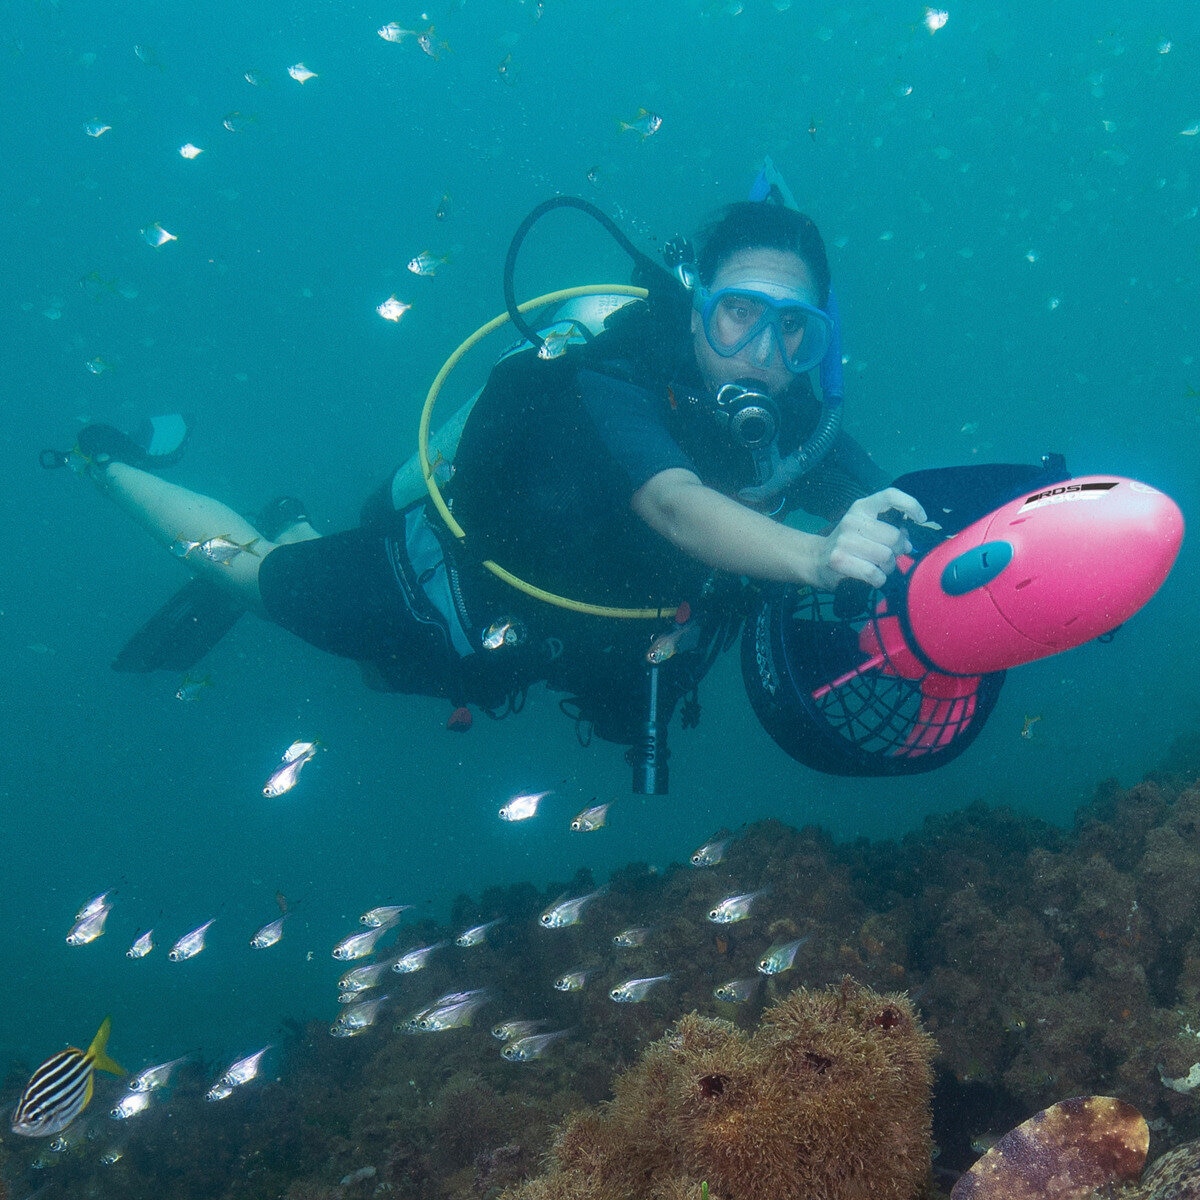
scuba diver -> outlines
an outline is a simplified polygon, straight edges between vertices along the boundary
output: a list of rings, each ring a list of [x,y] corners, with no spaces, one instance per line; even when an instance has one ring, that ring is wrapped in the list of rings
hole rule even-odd
[[[796,209],[768,162],[750,199],[730,205],[700,234],[698,254],[682,238],[670,244],[667,270],[640,254],[605,216],[584,201],[562,196],[536,209],[513,242],[505,282],[509,313],[526,340],[502,357],[468,411],[455,448],[439,463],[422,462],[431,493],[407,498],[396,476],[367,501],[359,528],[319,537],[297,501],[277,501],[253,524],[224,504],[170,483],[157,472],[178,460],[188,433],[182,418],[159,418],[132,437],[104,424],[84,427],[71,454],[43,453],[44,466],[73,465],[199,576],[136,636],[114,665],[129,670],[181,664],[170,639],[191,639],[181,662],[204,651],[247,609],[324,650],[359,661],[374,688],[448,699],[459,727],[469,723],[469,705],[495,716],[520,707],[529,684],[540,681],[569,696],[562,703],[584,741],[591,733],[628,746],[637,793],[666,792],[666,727],[681,700],[685,725],[697,720],[696,685],[745,620],[748,591],[763,583],[803,584],[832,592],[844,581],[878,589],[912,547],[904,525],[927,520],[920,502],[896,487],[840,425],[842,394],[840,343],[825,246],[814,222]],[[512,297],[512,264],[522,238],[542,212],[564,204],[590,213],[633,255],[643,297],[603,296],[567,304],[541,333],[525,322]],[[800,508],[828,524],[820,536],[782,522]]]

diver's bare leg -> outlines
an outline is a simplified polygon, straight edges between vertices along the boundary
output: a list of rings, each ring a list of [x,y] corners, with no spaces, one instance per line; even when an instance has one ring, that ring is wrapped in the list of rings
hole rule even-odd
[[[266,616],[258,586],[258,571],[263,558],[281,543],[307,540],[320,536],[304,521],[281,534],[278,542],[268,541],[237,512],[218,501],[166,481],[155,475],[120,462],[111,462],[99,475],[98,486],[124,511],[147,530],[165,548],[178,541],[201,542],[220,536],[241,544],[253,543],[252,549],[238,554],[226,563],[215,562],[196,552],[184,560],[189,567],[231,591],[249,611]]]

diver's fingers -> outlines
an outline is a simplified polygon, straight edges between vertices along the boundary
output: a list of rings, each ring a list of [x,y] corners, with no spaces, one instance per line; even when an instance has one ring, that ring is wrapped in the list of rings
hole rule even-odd
[[[889,487],[866,498],[865,503],[869,504],[874,516],[878,516],[892,509],[896,510],[917,524],[926,524],[927,516],[922,505],[913,497],[897,488]]]

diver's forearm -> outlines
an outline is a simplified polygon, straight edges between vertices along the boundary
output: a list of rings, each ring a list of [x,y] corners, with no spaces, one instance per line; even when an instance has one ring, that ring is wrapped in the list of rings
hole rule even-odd
[[[696,477],[685,471],[668,471],[654,478],[634,496],[634,511],[684,553],[719,570],[774,582],[817,583],[822,539],[778,523],[703,485]]]

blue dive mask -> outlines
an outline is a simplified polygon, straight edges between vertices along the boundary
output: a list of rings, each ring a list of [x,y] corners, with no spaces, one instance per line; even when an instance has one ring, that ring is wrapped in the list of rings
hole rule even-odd
[[[750,348],[752,357],[765,363],[770,357],[772,340],[778,348],[785,366],[794,374],[802,374],[816,367],[825,356],[833,336],[833,322],[828,314],[817,307],[795,298],[779,299],[753,287],[727,287],[711,292],[698,282],[693,289],[693,306],[700,315],[706,338],[713,351],[722,357],[732,357]]]

